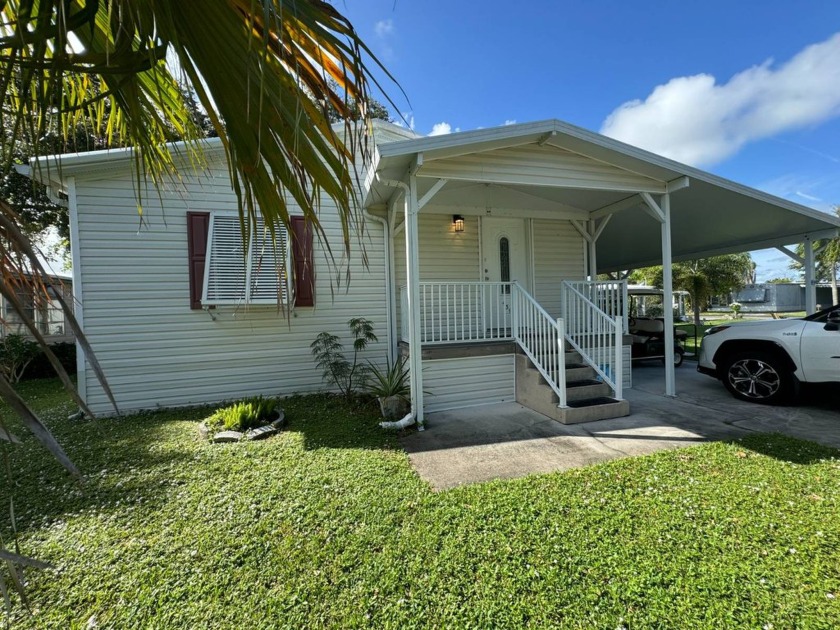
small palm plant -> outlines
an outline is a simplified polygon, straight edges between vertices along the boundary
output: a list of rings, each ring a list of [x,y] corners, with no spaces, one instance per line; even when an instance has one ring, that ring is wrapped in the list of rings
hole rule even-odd
[[[366,388],[369,393],[378,398],[382,414],[386,419],[393,420],[399,419],[407,413],[410,405],[409,400],[410,394],[409,371],[406,367],[407,357],[400,357],[392,364],[390,360],[386,360],[386,370],[381,369],[373,363],[369,362],[370,379]]]
[[[407,399],[410,395],[409,372],[405,366],[407,362],[407,357],[401,357],[392,364],[389,359],[386,363],[386,369],[382,370],[373,363],[368,362],[371,377],[366,389],[371,394],[377,397],[382,398],[393,396],[399,396]]]

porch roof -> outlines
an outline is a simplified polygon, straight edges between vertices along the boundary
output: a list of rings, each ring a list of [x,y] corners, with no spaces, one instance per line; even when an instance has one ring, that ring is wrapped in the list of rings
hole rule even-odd
[[[420,198],[440,179],[448,180],[424,211],[456,211],[462,214],[550,217],[584,220],[610,217],[598,240],[598,271],[611,271],[661,263],[660,225],[649,214],[641,195],[671,193],[672,249],[674,261],[771,247],[840,234],[840,220],[820,211],[753,189],[584,129],[556,120],[544,121],[400,141],[378,146],[376,171],[381,181],[374,180],[366,202],[368,206],[384,202],[395,193],[383,180],[404,180],[411,169],[417,175]]]

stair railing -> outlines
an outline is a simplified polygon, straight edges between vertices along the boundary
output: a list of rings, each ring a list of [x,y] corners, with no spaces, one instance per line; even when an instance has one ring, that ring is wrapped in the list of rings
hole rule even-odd
[[[624,333],[628,333],[628,314],[629,310],[628,293],[628,285],[626,280],[611,280],[607,281],[565,281],[568,285],[575,289],[602,311],[612,318],[621,317]]]
[[[566,390],[565,357],[565,330],[563,320],[551,317],[533,297],[515,281],[511,290],[512,322],[512,336],[522,350],[558,397],[560,407],[567,407]]]
[[[565,281],[561,283],[562,313],[566,326],[566,340],[613,390],[616,399],[622,399],[623,345],[623,335],[624,325],[623,316],[620,312],[614,317],[603,311],[572,283]]]

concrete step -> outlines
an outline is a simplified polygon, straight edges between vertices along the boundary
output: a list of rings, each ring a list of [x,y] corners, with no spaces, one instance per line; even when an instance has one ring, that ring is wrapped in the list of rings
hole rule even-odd
[[[571,350],[564,353],[564,357],[565,363],[568,367],[569,364],[585,364],[580,354],[576,351]],[[538,360],[542,360],[546,359],[546,356],[538,353],[535,355]]]
[[[586,401],[577,401],[564,408],[557,408],[553,414],[544,414],[564,424],[574,424],[627,416],[630,412],[629,402],[625,400],[618,400],[606,398],[591,399]]]
[[[566,366],[566,380],[567,384],[573,383],[579,381],[588,381],[596,378],[597,372],[592,367],[585,365],[579,365],[575,366]]]
[[[613,395],[612,389],[605,383],[595,380],[586,380],[567,384],[566,395],[568,404],[575,402],[609,397]],[[553,401],[555,404],[559,404],[559,399],[552,389]]]
[[[516,359],[516,392],[517,402],[564,424],[570,424],[626,416],[630,412],[628,400],[621,401],[611,398],[613,392],[609,386],[595,379],[595,371],[589,366],[570,367],[567,371],[567,386],[566,391],[567,407],[558,407],[559,398],[526,356],[518,353]]]

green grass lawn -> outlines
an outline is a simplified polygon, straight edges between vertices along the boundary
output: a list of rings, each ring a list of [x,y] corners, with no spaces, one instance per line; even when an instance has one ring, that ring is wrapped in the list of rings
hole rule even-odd
[[[87,478],[78,486],[30,438],[10,452],[20,552],[50,561],[56,570],[26,573],[34,614],[17,605],[8,623],[15,628],[159,628],[448,627],[689,628],[838,628],[840,618],[840,451],[777,436],[757,435],[739,443],[716,443],[577,470],[434,493],[415,475],[394,437],[379,430],[374,408],[350,408],[329,397],[292,398],[283,402],[290,422],[287,432],[265,442],[214,446],[199,440],[195,424],[208,410],[165,411],[112,420],[71,422],[64,419],[70,410],[53,381],[29,383],[24,388]],[[4,540],[9,541],[8,517],[3,517]]]

